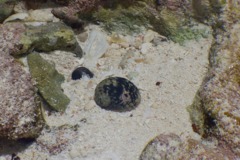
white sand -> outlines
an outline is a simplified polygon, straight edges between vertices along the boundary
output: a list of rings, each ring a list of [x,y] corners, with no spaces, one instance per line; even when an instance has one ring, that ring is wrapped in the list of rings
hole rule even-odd
[[[197,134],[193,133],[188,113],[186,107],[191,104],[195,94],[200,85],[207,70],[208,62],[208,52],[211,45],[212,36],[208,38],[190,41],[183,46],[170,42],[162,42],[157,46],[151,46],[145,54],[140,53],[140,50],[133,47],[122,47],[118,44],[112,44],[103,58],[99,58],[97,67],[93,68],[88,68],[95,74],[93,79],[84,78],[80,80],[74,81],[70,79],[71,73],[73,69],[84,61],[77,59],[70,53],[58,51],[43,57],[56,63],[56,69],[66,77],[66,81],[62,86],[64,91],[71,101],[65,113],[61,114],[55,113],[47,116],[46,119],[49,126],[60,126],[64,124],[79,125],[78,134],[77,138],[63,151],[57,155],[49,155],[47,152],[33,144],[24,151],[17,154],[20,158],[25,160],[29,159],[40,160],[44,159],[53,160],[66,160],[70,159],[77,160],[137,160],[145,146],[148,142],[156,136],[162,133],[175,133],[179,135],[188,136],[198,138]],[[135,110],[123,113],[118,113],[104,110],[97,106],[93,100],[94,90],[97,84],[108,76],[119,76],[129,78],[132,72],[133,78],[130,80],[140,89],[141,95],[141,103]],[[130,55],[122,70],[119,66],[120,61],[128,51]],[[161,82],[160,86],[156,86],[156,82]],[[140,37],[145,34],[135,36]],[[87,122],[82,122],[84,118]]]

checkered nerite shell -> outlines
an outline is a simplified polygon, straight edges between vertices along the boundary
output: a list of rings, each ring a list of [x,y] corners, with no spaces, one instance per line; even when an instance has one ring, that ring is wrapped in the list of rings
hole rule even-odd
[[[112,77],[105,79],[98,84],[95,90],[95,94],[94,99],[97,105],[104,109],[109,110],[120,112],[130,111],[131,110],[135,109],[138,105],[140,103],[141,99],[140,93],[138,89],[133,83],[128,80],[124,78],[118,77]]]

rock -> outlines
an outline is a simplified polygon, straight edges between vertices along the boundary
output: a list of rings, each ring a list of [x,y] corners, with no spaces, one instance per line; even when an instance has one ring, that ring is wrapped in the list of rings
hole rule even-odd
[[[85,63],[84,61],[85,66],[91,68],[95,66],[96,66],[97,62],[98,59],[102,57],[109,47],[109,45],[106,38],[104,34],[99,31],[95,30],[91,31],[87,40],[85,43],[84,52],[86,54],[85,57]]]
[[[5,19],[3,23],[5,23],[15,21],[20,21],[18,20],[24,21],[22,20],[26,21],[30,19],[29,14],[27,13],[18,13],[14,14],[10,16],[6,19]]]
[[[1,0],[0,3],[0,9],[1,7],[0,14],[0,23],[1,23],[9,16],[13,13],[15,3],[14,0]]]
[[[25,54],[33,50],[37,51],[48,52],[56,50],[73,51],[77,56],[81,57],[82,56],[82,52],[81,48],[77,42],[73,33],[72,29],[66,26],[62,23],[57,22],[55,23],[49,23],[45,25],[37,26],[25,26],[21,24],[23,32],[18,33],[19,38],[19,41],[15,44],[15,48],[10,53],[14,56],[18,56],[22,54]],[[12,24],[5,24],[10,26]]]
[[[133,83],[128,80],[124,78],[118,77],[112,77],[105,79],[98,84],[95,90],[94,101],[102,108],[108,110],[116,111],[121,112],[129,111],[135,109],[138,105],[140,103],[141,99],[140,93],[138,89]]]
[[[42,58],[39,54],[35,53],[30,53],[27,57],[29,68],[31,75],[36,82],[36,87],[37,87],[40,94],[49,105],[50,108],[56,111],[65,111],[66,108],[70,101],[68,97],[64,94],[62,88],[61,89],[61,84],[64,80],[64,76],[60,74],[55,70],[55,65],[51,64]]]
[[[53,8],[52,13],[55,17],[56,17],[60,19],[67,25],[75,29],[79,29],[83,30],[84,25],[84,21],[83,21],[77,17],[75,16],[69,16],[66,14],[61,10],[54,10]]]
[[[51,12],[51,9],[39,9],[37,10],[30,10],[29,13],[30,16],[32,21],[43,22],[53,22],[54,20],[54,16]]]
[[[67,6],[65,7],[54,8],[53,10],[59,12],[59,11],[63,13],[65,16],[63,17],[69,17],[74,19],[78,17],[77,16],[78,14],[84,16],[88,16],[95,8],[96,10],[97,5],[99,1],[100,0],[90,0],[92,1],[86,0],[54,0],[60,2],[64,2],[68,1],[68,2],[64,4],[67,4]]]
[[[240,156],[240,112],[239,108],[240,100],[240,94],[239,87],[240,83],[239,79],[240,75],[240,51],[240,36],[239,32],[240,26],[239,19],[240,13],[236,11],[234,7],[240,8],[240,5],[231,6],[233,2],[228,2],[229,8],[225,10],[222,14],[224,25],[216,27],[214,32],[215,38],[214,42],[211,48],[209,62],[210,60],[210,69],[199,90],[192,105],[188,109],[194,131],[198,133],[203,137],[216,137],[220,141],[224,142],[239,158]],[[229,13],[233,14],[230,17]]]
[[[43,118],[41,114],[41,103],[38,98],[37,94],[35,92],[33,84],[32,86],[30,75],[26,73],[19,63],[15,61],[13,57],[1,51],[0,58],[0,76],[1,74],[0,87],[0,131],[1,133],[0,138],[9,139],[11,140],[35,138],[40,134],[42,129],[44,125]]]
[[[141,53],[144,54],[148,54],[152,46],[152,44],[150,43],[143,43],[141,46]]]
[[[36,138],[40,133],[43,127],[43,119],[40,111],[41,103],[40,103],[32,85],[30,76],[26,73],[19,63],[15,61],[13,57],[1,51],[0,58],[0,74],[2,78],[0,82],[0,93],[1,97],[0,102],[0,131],[1,133],[0,138],[5,138],[14,140],[24,138]]]
[[[140,160],[153,160],[170,159],[168,160],[175,159],[182,159],[186,160],[197,159],[222,160],[229,159],[229,160],[238,158],[231,152],[231,150],[221,145],[217,145],[213,143],[203,142],[205,141],[200,141],[192,139],[186,139],[186,140],[172,133],[167,135],[163,134],[162,134],[158,136],[148,143],[148,144],[143,151],[140,157]]]
[[[150,43],[152,41],[154,41],[152,40],[156,37],[157,33],[151,30],[148,30],[144,36],[143,42],[146,43]]]
[[[106,31],[119,33],[125,35],[127,34],[140,33],[143,31],[142,27],[146,27],[150,25],[149,19],[149,15],[145,9],[142,8],[149,7],[143,3],[146,3],[137,1],[136,3],[131,3],[132,2],[128,1],[123,1],[126,3],[124,4],[123,5],[122,1],[114,1],[115,5],[113,6],[117,6],[119,7],[114,7],[109,5],[108,7],[102,6],[95,12],[92,15],[93,19],[96,21],[102,22],[100,24],[104,27]],[[128,7],[124,6],[128,3],[130,3]]]
[[[189,108],[190,115],[195,131],[204,137],[213,136],[217,137],[226,142],[240,157],[240,112],[238,108],[240,103],[239,80],[240,74],[239,58],[240,56],[238,50],[240,49],[239,44],[240,38],[240,34],[237,33],[240,28],[240,24],[234,25],[232,30],[229,30],[229,38],[224,38],[220,45],[212,47],[213,48],[210,60],[215,64],[212,67],[201,87],[198,92],[193,103]],[[236,45],[230,45],[229,42],[230,42]]]
[[[129,7],[124,7],[123,3],[119,1],[115,1],[117,7],[111,7],[109,8],[102,6],[97,12],[93,13],[93,17],[98,21],[100,21],[107,31],[127,34],[131,33],[142,32],[141,26],[146,28],[152,26],[154,31],[170,39],[175,42],[182,44],[187,40],[202,38],[204,33],[210,29],[206,25],[205,28],[198,28],[198,22],[191,18],[193,13],[192,12],[192,7],[190,1],[179,2],[181,1],[166,0],[156,9],[155,1],[149,1],[145,0],[143,1],[137,1],[134,3],[129,3]],[[145,42],[150,41],[146,39],[147,38],[153,39],[149,32],[146,38],[145,36]]]
[[[9,51],[15,47],[12,43],[18,42],[18,32],[21,32],[23,28],[20,24],[13,27],[9,27],[4,25],[0,25],[0,73],[1,77],[0,82],[0,131],[0,138],[3,139],[17,140],[18,139],[29,139],[36,138],[40,134],[44,124],[43,118],[41,112],[41,103],[38,97],[32,84],[30,75],[24,70],[22,65],[20,61],[16,60],[11,56],[9,55]]]
[[[194,15],[197,19],[203,22],[209,21],[211,24],[214,21],[216,21],[218,17],[218,15],[221,11],[221,10],[224,6],[226,3],[225,1],[217,0],[193,0],[192,3]]]

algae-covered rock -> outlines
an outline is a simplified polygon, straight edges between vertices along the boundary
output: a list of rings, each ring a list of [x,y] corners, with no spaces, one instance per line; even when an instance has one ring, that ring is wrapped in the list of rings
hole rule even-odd
[[[156,31],[162,35],[163,35],[169,38],[175,42],[182,44],[187,40],[196,39],[203,37],[207,37],[211,32],[210,28],[206,26],[202,25],[201,26],[203,27],[199,27],[200,24],[198,24],[193,20],[186,16],[184,12],[182,11],[174,11],[167,8],[164,8],[159,11],[159,15],[153,18],[152,19],[152,24],[155,30]]]
[[[5,51],[0,50],[0,73],[1,77],[0,82],[0,131],[0,138],[13,140],[22,139],[29,139],[36,138],[41,132],[43,128],[44,124],[43,118],[41,112],[41,103],[35,91],[34,87],[31,82],[31,77],[16,60]],[[1,33],[0,38],[2,38]]]
[[[234,8],[240,9],[240,5],[233,7],[228,7],[221,15],[223,17],[220,21],[224,21],[225,26],[220,26],[214,30],[214,35],[215,39],[210,52],[209,58],[211,67],[197,94],[196,95],[193,104],[188,108],[194,131],[205,137],[214,137],[227,144],[234,153],[239,157],[240,155],[240,93],[239,89],[240,83],[240,51],[240,36],[239,32],[240,28],[239,18],[239,12],[236,12]],[[232,2],[228,2],[228,6],[232,6]]]
[[[189,3],[187,3],[188,1],[180,3],[179,1],[173,1],[169,0],[163,3],[156,9],[156,5],[154,1],[144,0],[146,1],[135,1],[135,3],[129,3],[129,7],[125,7],[120,1],[116,1],[112,7],[100,7],[100,9],[93,13],[93,19],[101,22],[106,30],[112,32],[118,32],[126,34],[137,32],[141,32],[142,27],[151,28],[162,35],[167,37],[175,42],[182,44],[187,40],[196,39],[206,36],[211,33],[209,27],[201,25],[201,27],[199,27],[197,22],[191,18],[192,14],[190,10],[191,8]]]
[[[0,23],[2,22],[9,16],[13,13],[14,5],[14,0],[0,0],[0,9],[1,7],[0,12]]]
[[[64,76],[60,74],[55,70],[55,66],[52,64],[43,59],[39,54],[35,53],[32,53],[27,56],[28,62],[29,67],[31,75],[34,79],[36,81],[36,85],[38,89],[40,94],[53,110],[60,111],[64,111],[69,103],[70,101],[68,97],[64,94],[62,88],[61,89],[61,84],[64,80]]]
[[[182,159],[187,160],[197,159],[198,160],[202,159],[213,160],[232,160],[237,158],[237,156],[233,154],[231,150],[225,146],[221,145],[222,144],[218,145],[217,143],[213,142],[208,142],[200,141],[193,139],[185,139],[172,133],[168,134],[162,134],[156,137],[151,141],[149,142],[143,151],[140,157],[140,160],[173,160],[178,159],[178,160]]]
[[[218,15],[221,11],[221,9],[225,6],[226,2],[226,0],[193,0],[192,3],[192,4],[194,15],[197,19],[203,22],[207,21],[206,20],[210,21],[218,17]]]
[[[141,26],[142,26],[146,27],[150,25],[149,18],[148,20],[148,15],[144,6],[140,7],[132,6],[126,8],[120,5],[119,4],[117,8],[106,8],[102,7],[97,11],[92,14],[94,20],[102,22],[102,24],[106,31],[113,32],[115,32],[127,34],[141,31]]]
[[[13,55],[19,55],[27,53],[33,50],[38,51],[48,52],[56,50],[73,51],[77,56],[81,57],[82,56],[82,52],[81,48],[77,42],[75,38],[74,33],[71,28],[70,28],[62,23],[57,22],[55,23],[49,23],[45,25],[37,26],[27,26],[26,25],[25,30],[26,31],[21,34],[20,39],[17,45],[21,47],[18,51],[10,53]]]

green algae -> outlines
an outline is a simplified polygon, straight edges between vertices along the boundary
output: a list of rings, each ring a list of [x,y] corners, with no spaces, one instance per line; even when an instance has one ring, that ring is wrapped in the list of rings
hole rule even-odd
[[[35,53],[32,53],[27,56],[28,62],[29,67],[31,75],[36,82],[36,87],[37,87],[40,94],[47,103],[49,104],[50,108],[56,111],[65,111],[66,108],[70,101],[68,97],[64,94],[62,90],[61,85],[64,81],[64,76],[60,74],[55,70],[55,66],[52,64],[43,59],[39,54]]]
[[[33,50],[47,53],[51,51],[57,50],[72,51],[79,57],[83,56],[82,55],[82,51],[75,38],[74,33],[71,28],[63,24],[63,23],[58,22],[56,23],[50,23],[46,25],[36,26],[27,26],[25,31],[20,38],[19,45],[21,45],[21,50],[14,55],[20,55],[25,54],[32,51]]]
[[[116,31],[121,33],[130,34],[136,32],[138,32],[137,33],[141,31],[141,26],[145,26],[145,27],[149,25],[149,21],[145,15],[145,10],[142,8],[138,8],[134,6],[128,7],[129,8],[124,8],[120,5],[114,9],[106,8],[101,7],[97,12],[93,13],[93,19],[97,20],[98,21],[103,22],[103,26],[105,29],[106,30],[110,32],[114,32]]]
[[[167,8],[163,8],[159,10],[155,10],[153,7],[153,2],[137,1],[135,3],[128,6],[129,7],[123,7],[122,3],[114,4],[114,7],[110,8],[106,8],[102,7],[94,13],[92,18],[96,21],[100,21],[105,29],[107,31],[111,32],[115,32],[125,34],[139,33],[142,31],[141,27],[150,28],[162,35],[167,37],[173,41],[177,43],[184,44],[185,41],[194,39],[198,40],[200,38],[207,38],[210,33],[207,27],[200,29],[196,27],[192,27],[194,20],[189,18],[189,16],[186,16],[184,12],[173,11]]]

